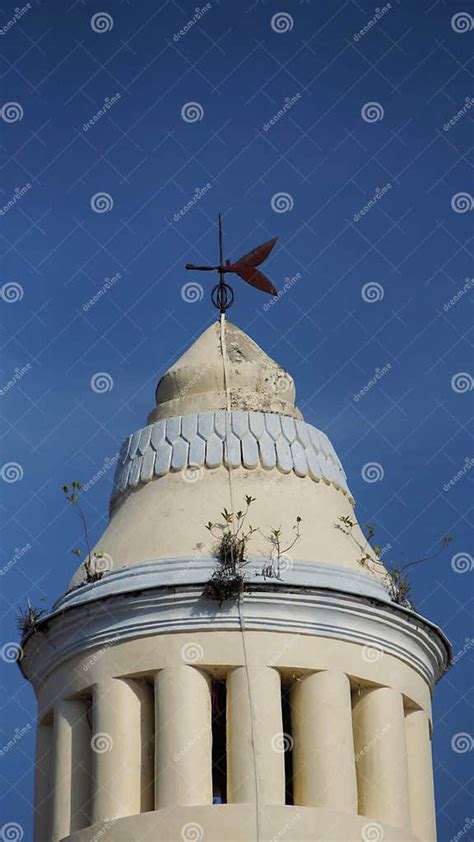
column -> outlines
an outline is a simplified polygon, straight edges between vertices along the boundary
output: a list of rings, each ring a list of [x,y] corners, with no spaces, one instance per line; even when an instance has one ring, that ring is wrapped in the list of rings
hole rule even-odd
[[[53,796],[51,836],[53,840],[62,839],[74,831],[89,825],[90,805],[90,727],[88,719],[88,701],[84,699],[60,701],[55,707],[53,736]]]
[[[142,797],[142,744],[141,721],[142,693],[133,681],[122,679],[109,679],[94,686],[93,703],[93,725],[91,742],[93,778],[92,791],[92,822],[104,821],[141,813]]]
[[[376,687],[363,689],[359,694],[355,694],[353,712],[353,721],[359,809],[359,814],[399,827],[410,827],[407,760],[403,700],[399,692],[387,687]]]
[[[212,758],[211,701],[210,678],[204,673],[189,664],[161,670],[155,677],[155,712],[156,732],[155,755],[155,809],[178,805],[203,805],[212,804]]]
[[[297,805],[337,809],[357,814],[357,792],[352,725],[351,691],[348,677],[344,673],[325,671],[310,675],[294,684],[291,692],[292,724],[294,743],[293,765],[294,779],[294,800]]]
[[[435,807],[429,719],[427,715],[423,710],[413,710],[408,712],[405,718],[410,806],[412,829],[419,842],[435,842],[436,838]]]
[[[227,680],[227,758],[228,803],[256,802],[256,785],[260,804],[285,804],[284,756],[282,752],[282,734],[281,683],[279,673],[268,667],[256,665],[250,672],[251,691],[249,691],[247,668],[243,666],[230,671]]]
[[[34,834],[35,842],[49,842],[51,835],[51,810],[52,786],[52,757],[53,727],[52,723],[38,725],[36,739],[35,791],[35,827]]]

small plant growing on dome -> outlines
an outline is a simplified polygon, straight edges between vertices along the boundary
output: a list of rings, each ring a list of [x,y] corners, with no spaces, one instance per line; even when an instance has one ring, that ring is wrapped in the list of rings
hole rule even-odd
[[[286,553],[290,551],[299,539],[301,535],[300,526],[302,518],[298,515],[292,529],[294,533],[291,541],[287,546],[283,547],[282,528],[278,528],[272,527],[268,535],[259,530],[262,535],[271,544],[270,558],[268,564],[263,567],[262,574],[265,577],[281,579],[281,573],[282,561]]]
[[[80,517],[83,529],[84,540],[87,548],[87,557],[83,563],[86,583],[96,582],[102,578],[104,574],[103,571],[95,570],[93,560],[100,558],[104,555],[98,552],[92,553],[89,538],[87,523],[85,515],[79,500],[79,493],[82,489],[82,483],[76,481],[72,481],[71,486],[65,484],[62,489],[67,499],[76,509]],[[78,557],[81,557],[81,548],[76,548],[71,552]]]
[[[245,529],[246,519],[251,505],[256,499],[246,494],[245,499],[246,506],[244,510],[239,510],[235,514],[224,508],[221,513],[224,523],[224,527],[210,521],[206,524],[206,528],[217,540],[214,553],[219,565],[204,587],[203,595],[206,599],[217,601],[220,605],[225,601],[236,601],[239,597],[243,588],[244,576],[244,569],[247,563],[246,552],[248,541],[257,530],[250,525]]]
[[[39,620],[43,615],[45,611],[38,609],[32,605],[31,601],[28,597],[25,609],[20,607],[17,619],[17,628],[23,638],[27,633],[36,629]]]
[[[294,534],[286,547],[281,528],[272,527],[268,534],[250,524],[246,527],[246,520],[250,507],[256,498],[246,495],[245,500],[246,508],[233,513],[225,509],[220,513],[225,525],[209,522],[205,527],[217,540],[213,553],[220,564],[204,587],[203,596],[210,600],[218,601],[220,606],[224,601],[235,601],[240,597],[244,583],[244,569],[248,563],[247,554],[247,545],[252,536],[258,532],[271,546],[270,557],[260,573],[264,577],[281,579],[281,564],[285,554],[293,547],[300,537],[300,526],[302,519],[298,516],[293,527]]]
[[[370,524],[365,524],[366,534],[366,544],[361,544],[353,533],[354,527],[359,526],[358,522],[347,516],[340,516],[334,525],[351,539],[360,551],[362,555],[356,560],[359,565],[374,575],[381,574],[383,583],[392,601],[399,605],[414,609],[410,598],[411,584],[406,572],[412,566],[429,561],[436,557],[451,543],[452,539],[450,535],[443,536],[440,547],[436,552],[421,558],[410,561],[402,565],[384,567],[382,559],[383,548],[379,545],[371,546],[370,541],[375,535],[375,527]]]

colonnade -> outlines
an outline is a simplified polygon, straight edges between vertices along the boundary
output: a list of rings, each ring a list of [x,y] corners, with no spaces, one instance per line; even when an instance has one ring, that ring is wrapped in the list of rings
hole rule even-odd
[[[308,807],[330,809],[363,816],[395,827],[408,828],[420,842],[435,842],[432,766],[428,715],[389,686],[359,686],[355,680],[339,671],[317,671],[293,676],[290,683],[291,733],[283,736],[281,686],[287,681],[274,667],[262,666],[250,673],[245,665],[226,669],[227,803],[285,805],[285,777],[284,748],[292,748],[293,804]],[[212,734],[212,676],[194,665],[182,664],[143,678],[112,678],[98,683],[79,698],[60,700],[39,726],[37,739],[36,842],[57,842],[76,830],[100,822],[174,806],[213,805]]]

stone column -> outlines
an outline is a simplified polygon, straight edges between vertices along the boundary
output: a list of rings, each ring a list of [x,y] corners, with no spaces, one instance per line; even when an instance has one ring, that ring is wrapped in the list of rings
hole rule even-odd
[[[142,730],[141,726],[142,694],[135,682],[123,679],[109,679],[94,686],[93,703],[93,731],[91,741],[93,777],[92,808],[92,822],[104,821],[137,814],[142,811]]]
[[[212,804],[212,765],[211,694],[209,677],[197,668],[184,664],[176,667],[161,670],[155,677],[155,712],[156,732],[155,755],[155,809],[176,806]]]
[[[405,732],[403,699],[400,693],[388,687],[376,687],[363,690],[354,696],[353,721],[359,809],[359,814],[399,827],[410,827],[407,758]]]
[[[255,665],[250,673],[251,689],[250,696],[246,666],[238,667],[230,672],[227,679],[227,757],[228,803],[256,802],[256,786],[260,804],[285,804],[285,785],[281,699],[281,683],[279,673],[271,668]]]
[[[91,772],[90,765],[90,727],[88,719],[89,707],[88,700],[62,700],[55,706],[53,737],[53,770],[52,781],[53,795],[51,837],[53,841],[61,839],[89,824]]]
[[[351,691],[348,677],[344,673],[325,671],[312,674],[295,683],[291,691],[292,727],[294,742],[293,768],[294,780],[294,802],[299,805],[341,810],[357,814],[357,792],[352,725]]]
[[[430,732],[428,716],[423,710],[413,710],[408,712],[405,719],[408,766],[408,773],[411,821],[413,832],[419,842],[436,842],[435,808],[433,778]]]
[[[36,742],[35,796],[35,827],[34,834],[35,842],[49,842],[51,835],[51,811],[52,787],[52,770],[53,726],[52,722],[47,724],[40,724],[37,729]]]

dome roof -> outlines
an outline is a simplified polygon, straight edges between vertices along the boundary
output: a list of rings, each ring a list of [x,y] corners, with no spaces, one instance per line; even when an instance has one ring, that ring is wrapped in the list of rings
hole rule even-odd
[[[352,499],[341,464],[326,434],[305,422],[295,404],[295,388],[293,378],[240,329],[226,321],[213,323],[162,377],[156,389],[156,406],[148,418],[148,425],[129,434],[119,451],[111,501],[110,522],[93,551],[108,563],[107,577],[129,585],[142,568],[164,571],[167,564],[178,568],[172,575],[185,578],[201,565],[215,565],[215,538],[205,526],[222,512],[222,506],[242,508],[247,497],[252,497],[252,523],[259,525],[248,553],[261,565],[269,553],[268,536],[273,528],[281,528],[285,548],[292,546],[297,521],[303,523],[287,576],[304,576],[305,585],[310,583],[313,568],[333,577],[353,580],[365,590],[384,577],[383,568],[377,574],[360,567],[360,555],[367,542],[356,522],[350,536],[337,527],[343,517],[355,520]],[[82,564],[71,583],[74,587],[84,582],[84,569]]]
[[[164,375],[159,382],[156,391],[156,407],[147,419],[149,424],[161,419],[197,412],[225,410],[227,406],[224,379],[223,352],[220,323],[216,322],[209,327]],[[234,325],[225,321],[224,349],[231,410],[255,411],[281,414],[301,419],[302,415],[295,406],[295,386],[292,376],[272,359],[246,334]]]

